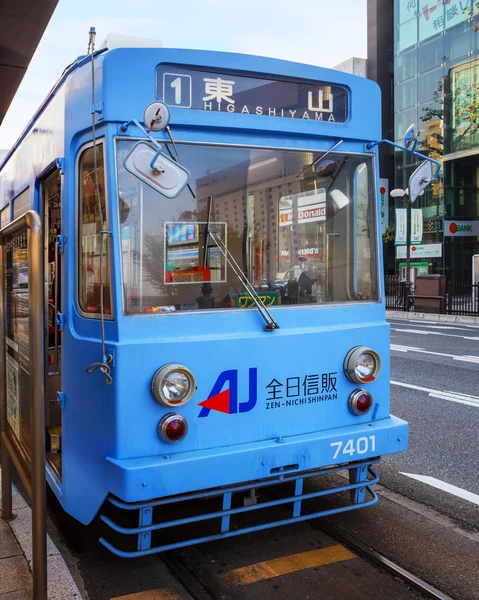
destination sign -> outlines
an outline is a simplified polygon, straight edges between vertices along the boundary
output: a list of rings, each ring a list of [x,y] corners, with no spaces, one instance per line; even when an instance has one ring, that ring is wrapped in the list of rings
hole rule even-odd
[[[222,112],[330,122],[345,122],[348,117],[348,92],[345,88],[325,82],[310,83],[275,80],[258,77],[241,76],[231,73],[220,73],[162,64],[157,67],[157,98],[171,107],[216,112]]]

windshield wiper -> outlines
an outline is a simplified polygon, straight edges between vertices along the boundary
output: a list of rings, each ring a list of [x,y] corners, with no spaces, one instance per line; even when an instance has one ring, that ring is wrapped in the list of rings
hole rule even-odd
[[[332,148],[323,154],[318,157],[310,164],[305,168],[296,176],[297,178],[304,174],[305,172],[311,168],[320,160],[324,158],[330,153],[334,151],[342,142],[343,144],[343,140],[338,140]]]
[[[279,328],[279,326],[270,313],[257,293],[250,281],[249,281],[232,255],[216,232],[208,231],[208,234],[215,243],[223,255],[225,259],[246,290],[248,294],[250,294],[255,304],[266,323],[265,328],[266,331],[272,331]]]

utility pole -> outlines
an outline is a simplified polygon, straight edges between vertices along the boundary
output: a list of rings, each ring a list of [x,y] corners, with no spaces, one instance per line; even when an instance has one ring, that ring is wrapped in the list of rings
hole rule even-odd
[[[406,272],[405,280],[404,303],[404,309],[407,310],[409,297],[411,288],[410,271],[410,255],[411,233],[412,222],[411,221],[411,202],[408,193],[405,197],[406,207]]]

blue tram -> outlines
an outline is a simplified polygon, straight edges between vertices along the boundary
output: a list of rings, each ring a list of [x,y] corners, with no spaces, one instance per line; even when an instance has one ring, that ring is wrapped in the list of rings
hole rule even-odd
[[[85,525],[99,515],[108,529],[135,541],[125,547],[105,536],[101,542],[120,556],[136,556],[373,504],[378,500],[371,486],[379,480],[371,466],[382,456],[407,449],[408,424],[389,414],[389,327],[385,320],[378,197],[377,143],[380,139],[380,92],[374,82],[331,70],[261,57],[212,52],[140,47],[115,39],[68,67],[5,160],[0,171],[1,227],[33,208],[43,222],[45,274],[45,400],[48,482],[66,512]],[[22,427],[24,404],[20,361],[19,394],[9,402],[18,404],[20,417],[10,424],[25,452],[29,450],[28,431]],[[210,530],[170,542],[169,531],[199,521]],[[312,476],[348,473],[341,483],[307,486]],[[303,511],[305,500],[328,500],[313,511]],[[193,508],[176,518],[175,508],[191,500]],[[18,259],[18,285],[25,285],[24,264]],[[259,511],[264,517],[260,524],[248,519]],[[332,502],[333,495],[344,493],[348,501]],[[284,491],[277,495],[266,492],[272,485]],[[137,519],[125,527],[124,513]]]

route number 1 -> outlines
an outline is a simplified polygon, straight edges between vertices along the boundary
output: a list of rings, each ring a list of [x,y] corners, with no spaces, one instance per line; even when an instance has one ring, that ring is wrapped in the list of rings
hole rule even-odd
[[[181,79],[182,78],[178,77],[169,85],[175,90],[175,104],[179,105],[180,103],[181,105]]]
[[[163,101],[168,105],[177,108],[192,108],[192,79],[189,75],[177,73],[163,73]]]
[[[335,442],[331,442],[329,446],[337,448],[332,459],[338,458],[339,454],[352,456],[356,454],[360,455],[365,454],[369,451],[374,452],[376,449],[376,443],[375,436],[372,435],[368,437],[360,437],[356,439],[350,439],[345,442],[341,441]]]

